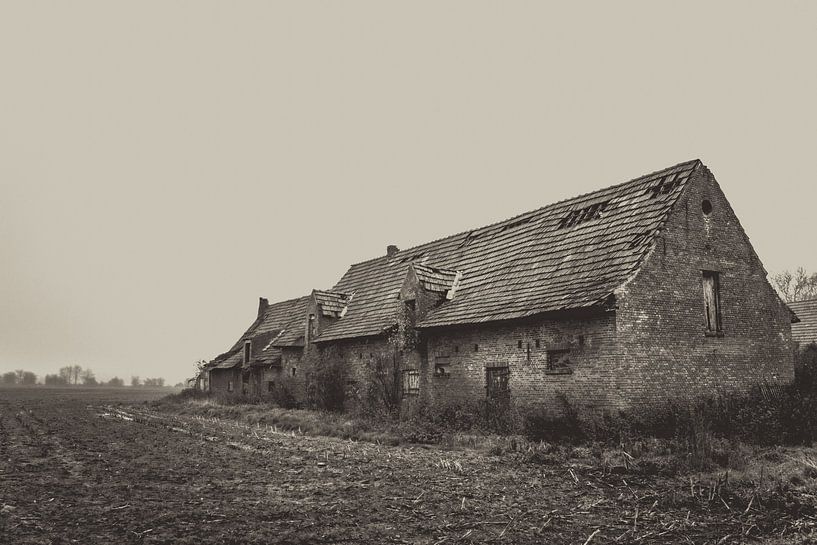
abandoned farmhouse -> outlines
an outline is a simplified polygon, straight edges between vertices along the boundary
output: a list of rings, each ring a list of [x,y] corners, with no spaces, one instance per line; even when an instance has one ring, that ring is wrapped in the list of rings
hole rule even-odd
[[[795,345],[791,325],[798,318],[779,298],[730,204],[709,169],[697,159],[622,183],[552,204],[491,225],[466,231],[405,250],[390,245],[383,255],[352,265],[333,287],[272,305],[262,298],[254,322],[229,350],[207,364],[199,379],[204,389],[264,396],[284,387],[297,398],[307,400],[317,368],[330,362],[343,367],[347,404],[372,378],[372,370],[393,364],[400,402],[495,398],[530,404],[551,404],[560,391],[583,405],[612,408],[720,389],[743,389],[760,382],[787,382],[793,379]]]

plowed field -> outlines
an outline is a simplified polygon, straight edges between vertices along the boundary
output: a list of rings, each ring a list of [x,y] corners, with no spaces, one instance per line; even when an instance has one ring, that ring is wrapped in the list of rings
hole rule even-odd
[[[140,402],[158,393],[128,389],[52,390],[43,388],[0,390],[0,544],[133,544],[392,543],[677,543],[808,542],[814,521],[785,507],[742,502],[728,495],[710,497],[703,487],[679,478],[616,474],[580,464],[538,465],[472,450],[444,450],[433,447],[392,447],[286,433],[224,421],[161,413]]]

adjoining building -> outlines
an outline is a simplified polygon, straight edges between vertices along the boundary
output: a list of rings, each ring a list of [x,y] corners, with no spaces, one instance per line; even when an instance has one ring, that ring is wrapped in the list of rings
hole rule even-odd
[[[745,389],[759,382],[785,382],[793,379],[794,357],[791,323],[798,318],[779,298],[730,205],[710,171],[696,159],[623,183],[533,210],[510,219],[403,250],[390,245],[385,255],[351,266],[334,287],[288,303],[287,326],[266,327],[270,337],[260,352],[246,352],[246,340],[257,336],[265,317],[260,308],[256,322],[231,350],[213,361],[209,370],[211,390],[237,385],[236,371],[263,361],[263,351],[281,349],[279,375],[295,380],[299,394],[307,397],[311,372],[329,358],[346,368],[350,393],[371,378],[371,369],[390,359],[400,372],[399,389],[403,401],[423,400],[431,403],[455,399],[505,399],[524,404],[552,404],[560,392],[580,403],[598,407],[621,407],[678,395],[704,393],[723,388]]]
[[[792,337],[794,341],[798,343],[800,348],[802,348],[812,343],[817,343],[817,299],[812,299],[787,303],[799,319],[799,322],[792,324]]]

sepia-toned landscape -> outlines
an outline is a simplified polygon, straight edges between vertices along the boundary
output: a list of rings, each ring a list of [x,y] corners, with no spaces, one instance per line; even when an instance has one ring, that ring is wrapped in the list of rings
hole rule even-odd
[[[742,470],[674,471],[653,444],[631,445],[634,455],[610,447],[534,444],[518,438],[460,436],[440,445],[403,444],[386,434],[358,440],[307,434],[290,428],[307,413],[249,405],[222,405],[207,400],[182,397],[156,402],[163,393],[147,390],[15,388],[0,393],[0,535],[13,544],[121,543],[167,544],[364,543],[736,543],[761,540],[765,543],[808,543],[815,524],[814,480],[817,476],[817,449],[773,447],[750,449],[733,456],[732,465],[743,464]]]

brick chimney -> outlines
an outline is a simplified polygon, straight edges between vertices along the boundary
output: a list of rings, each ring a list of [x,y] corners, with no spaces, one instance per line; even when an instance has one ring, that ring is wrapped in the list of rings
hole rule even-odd
[[[388,245],[387,248],[387,254],[388,258],[393,256],[399,252],[399,248],[395,245]]]
[[[258,314],[258,318],[262,317],[269,306],[269,303],[267,298],[260,297],[259,299]]]

